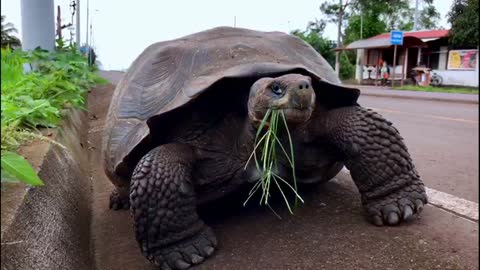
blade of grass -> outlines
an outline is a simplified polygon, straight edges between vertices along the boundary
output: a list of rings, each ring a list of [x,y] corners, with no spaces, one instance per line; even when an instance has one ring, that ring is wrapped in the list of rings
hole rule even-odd
[[[296,178],[295,167],[294,153],[293,144],[286,119],[283,111],[281,111],[281,114],[284,125],[287,132],[288,137],[290,146],[291,159],[291,163],[293,175],[294,185],[295,191],[297,191],[298,190]],[[298,205],[298,201],[296,196],[295,201],[295,207],[299,206]]]
[[[287,205],[287,207],[290,213],[293,214],[292,210],[288,201],[282,189],[279,184],[275,179],[274,181],[283,197],[286,205]]]

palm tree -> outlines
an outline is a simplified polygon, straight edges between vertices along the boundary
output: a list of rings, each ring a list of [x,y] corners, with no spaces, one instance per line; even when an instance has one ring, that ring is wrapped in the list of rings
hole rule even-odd
[[[18,33],[17,29],[15,28],[13,24],[9,22],[5,23],[5,15],[1,15],[1,47],[4,48],[8,46],[11,48],[19,47],[21,46],[21,42],[18,38],[13,35],[13,33]]]

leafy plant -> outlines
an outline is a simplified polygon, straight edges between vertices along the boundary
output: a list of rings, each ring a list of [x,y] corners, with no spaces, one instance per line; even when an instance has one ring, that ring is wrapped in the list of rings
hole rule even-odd
[[[106,81],[94,73],[94,69],[87,65],[87,60],[72,47],[63,49],[52,53],[39,49],[29,52],[24,52],[7,48],[1,50],[1,168],[6,171],[2,176],[1,181],[8,181],[19,180],[31,185],[41,184],[41,181],[25,159],[15,153],[16,148],[27,142],[36,139],[54,142],[50,139],[42,135],[37,129],[48,127],[56,127],[67,109],[72,108],[85,109],[85,97],[88,90],[95,85]],[[23,68],[28,65],[32,70],[26,74]]]
[[[257,169],[260,173],[261,177],[252,188],[244,204],[245,205],[252,196],[261,188],[262,194],[260,200],[260,205],[269,205],[268,201],[271,196],[271,187],[273,182],[281,194],[290,213],[293,214],[292,208],[281,186],[286,185],[295,195],[295,206],[297,206],[299,199],[303,204],[303,200],[297,191],[294,154],[293,144],[285,116],[282,110],[269,109],[265,115],[257,131],[255,139],[254,148],[251,155],[246,164],[245,169],[253,156]],[[290,183],[275,172],[278,167],[279,152],[278,147],[282,150],[281,152],[287,159],[292,170],[293,186]],[[287,134],[290,148],[289,154],[277,135],[281,132],[282,124]],[[257,156],[257,149],[261,149],[261,155],[260,160]],[[266,132],[260,137],[265,126],[267,128]]]
[[[17,29],[16,29],[12,23],[5,23],[5,16],[1,14],[1,47],[4,48],[8,47],[13,48],[20,47],[21,43],[19,39],[12,34],[14,33],[18,33]]]
[[[450,11],[447,15],[448,17],[448,21],[452,26],[449,32],[449,42],[454,46],[464,46],[479,47],[479,0],[454,0]]]

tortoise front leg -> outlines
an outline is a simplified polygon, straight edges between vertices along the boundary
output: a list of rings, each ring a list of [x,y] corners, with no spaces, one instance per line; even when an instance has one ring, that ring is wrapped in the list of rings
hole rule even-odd
[[[130,208],[129,195],[129,189],[128,184],[125,186],[115,186],[110,195],[109,202],[109,208],[115,210],[126,210]]]
[[[130,195],[131,208],[135,223],[135,234],[143,254],[154,264],[161,266],[161,269],[187,269],[193,264],[197,264],[201,262],[207,257],[211,256],[216,245],[216,239],[211,229],[204,224],[199,218],[196,211],[196,200],[190,174],[193,161],[193,153],[189,147],[177,144],[170,144],[157,147],[142,158],[134,170],[131,182]]]
[[[371,221],[376,225],[381,225],[385,224],[394,225],[420,212],[427,201],[424,185],[413,164],[407,149],[397,129],[388,121],[374,111],[358,106],[352,106],[335,109],[328,112],[320,119],[315,127],[321,139],[334,148],[344,162],[361,194],[361,199]]]

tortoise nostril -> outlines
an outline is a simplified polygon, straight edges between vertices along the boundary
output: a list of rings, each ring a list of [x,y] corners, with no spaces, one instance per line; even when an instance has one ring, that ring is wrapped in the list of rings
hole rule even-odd
[[[298,88],[301,90],[302,89],[308,89],[309,87],[309,83],[305,81],[300,81],[299,86],[298,84]]]

